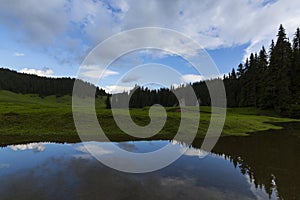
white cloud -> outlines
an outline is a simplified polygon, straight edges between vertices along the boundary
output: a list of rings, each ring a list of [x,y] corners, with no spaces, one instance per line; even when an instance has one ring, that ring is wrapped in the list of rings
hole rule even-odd
[[[131,75],[133,76],[126,76],[121,79],[121,82],[124,83],[133,83],[137,82],[140,78],[140,77],[136,75]]]
[[[36,0],[29,0],[25,2],[21,0],[9,1],[11,0],[2,0],[0,10],[0,22],[5,25],[12,29],[17,30],[16,33],[17,35],[21,35],[22,40],[29,43],[46,44],[48,45],[52,43],[58,35],[62,34],[66,30],[68,21],[66,14],[64,5],[68,1],[56,0],[50,1],[46,1],[42,3]]]
[[[44,76],[48,77],[46,76],[51,76],[53,75],[53,71],[52,70],[48,68],[44,68],[40,70],[36,69],[24,68],[19,71],[21,73],[34,74],[36,75],[46,77]]]
[[[185,74],[187,75],[183,75],[181,79],[184,83],[190,83],[202,81],[218,78],[221,78],[225,75],[223,74],[217,75],[213,75],[208,77],[200,75],[192,74]]]
[[[81,70],[83,70],[84,71],[80,74],[86,78],[95,79],[101,78],[99,77],[104,78],[110,76],[117,75],[120,73],[115,71],[110,70],[106,70],[102,68],[98,65],[83,65],[82,67],[81,65]]]
[[[187,83],[194,82],[198,82],[204,80],[204,77],[200,75],[190,74],[186,74],[188,75],[183,75],[182,77],[182,81]]]
[[[132,28],[142,26],[161,26],[175,29],[188,35],[199,42],[205,48],[212,48],[227,47],[235,45],[242,44],[249,42],[252,44],[257,43],[264,43],[266,38],[273,38],[280,23],[285,24],[287,28],[294,31],[299,24],[298,22],[300,18],[299,11],[300,2],[296,0],[288,1],[281,0],[265,5],[265,0],[245,1],[240,1],[230,0],[226,1],[218,0],[214,1],[206,0],[201,1],[190,1],[185,3],[181,1],[153,1],[147,5],[148,10],[142,9],[144,6],[144,1],[129,1],[130,8],[126,14],[124,20],[127,28]]]
[[[81,1],[71,0],[56,0],[43,2],[42,7],[40,1],[34,0],[23,1],[19,0],[2,0],[0,10],[0,22],[14,34],[17,39],[31,45],[36,44],[50,52],[49,48],[57,49],[52,53],[59,59],[67,60],[68,56],[79,59],[83,57],[90,48],[113,34],[132,28],[151,26],[169,28],[179,31],[191,37],[198,42],[205,48],[213,49],[251,43],[245,53],[256,51],[263,45],[268,46],[271,38],[275,37],[279,24],[283,24],[289,32],[290,37],[300,22],[300,0],[280,0],[276,1],[256,0],[241,1],[231,0],[200,0],[181,1],[177,0],[160,0],[146,1],[141,0],[103,1],[85,0]],[[173,41],[173,46],[182,49],[183,53],[187,53],[188,48],[182,48],[177,41]],[[146,34],[143,39],[147,38]]]
[[[21,57],[26,55],[25,54],[20,52],[15,52],[13,55],[17,57]]]
[[[121,93],[125,91],[126,92],[127,92],[133,89],[134,88],[133,86],[129,86],[115,85],[108,85],[104,87],[104,90],[109,93],[112,94]]]

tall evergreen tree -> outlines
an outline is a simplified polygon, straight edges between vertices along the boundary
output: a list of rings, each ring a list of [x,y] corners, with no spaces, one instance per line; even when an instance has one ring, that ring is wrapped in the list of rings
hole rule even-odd
[[[111,104],[110,95],[107,95],[107,97],[105,101],[106,107],[106,109],[111,109]]]
[[[291,79],[292,83],[292,89],[291,87],[292,93],[292,99],[293,97],[292,103],[295,104],[299,104],[300,106],[300,30],[298,27],[297,29],[293,39],[293,52],[292,71]]]
[[[239,106],[248,106],[249,102],[248,104],[248,96],[247,98],[249,88],[247,78],[248,80],[248,73],[247,75],[249,68],[249,59],[247,58],[245,63],[243,73],[239,79],[240,81],[240,86],[241,88],[239,97],[240,101],[239,102]]]
[[[244,67],[242,63],[241,62],[238,66],[237,71],[237,76],[239,79],[243,77],[244,75]]]
[[[244,102],[243,106],[256,106],[256,65],[256,57],[252,52],[249,59],[249,61],[250,62],[246,61],[245,70],[245,80],[242,86],[244,91]]]
[[[258,106],[259,107],[267,107],[266,105],[268,100],[266,99],[269,97],[265,96],[267,93],[267,85],[268,83],[266,78],[268,74],[267,75],[268,65],[268,56],[264,47],[264,45],[260,51],[258,59],[258,66],[257,70],[258,70],[257,74],[258,78],[257,90],[257,94],[258,100],[257,98]]]
[[[282,113],[284,113],[288,111],[291,98],[291,93],[290,89],[291,85],[291,78],[290,80],[291,73],[292,51],[291,45],[287,38],[286,33],[284,27],[280,25],[277,37],[277,41],[272,52],[270,60],[270,70],[272,78],[271,81],[271,85],[274,85],[273,98],[274,100],[273,105],[275,109]]]

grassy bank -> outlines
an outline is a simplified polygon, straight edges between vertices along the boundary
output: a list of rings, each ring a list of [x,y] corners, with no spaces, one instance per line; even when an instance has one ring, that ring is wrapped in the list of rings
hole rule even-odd
[[[41,98],[36,95],[27,95],[17,94],[6,91],[0,91],[0,135],[3,139],[5,137],[10,139],[14,136],[20,136],[23,138],[36,138],[40,137],[44,138],[55,137],[61,138],[66,137],[72,137],[77,135],[73,120],[71,103],[72,104],[71,96],[58,97],[52,96]],[[280,129],[283,128],[279,125],[272,124],[272,122],[289,122],[298,120],[286,118],[281,118],[269,111],[263,111],[253,108],[231,108],[227,110],[226,121],[222,135],[231,135],[244,136],[248,133],[262,131],[272,129]],[[104,108],[105,97],[96,99],[96,107],[98,119],[101,126],[107,135],[114,137],[118,136],[125,137],[114,121],[111,111]],[[177,132],[180,121],[181,111],[177,108],[167,108],[168,119],[162,131],[159,133],[161,138],[170,137]],[[209,124],[211,115],[209,107],[201,107],[201,117],[197,137],[203,137]],[[135,109],[129,110],[133,119],[137,124],[146,125],[151,121],[148,115],[148,108],[143,109]],[[194,112],[193,108],[189,107],[185,112]]]

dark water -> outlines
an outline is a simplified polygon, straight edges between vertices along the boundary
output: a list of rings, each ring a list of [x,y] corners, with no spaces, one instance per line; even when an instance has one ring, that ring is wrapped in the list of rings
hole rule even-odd
[[[141,199],[275,199],[300,199],[300,185],[299,160],[300,156],[299,137],[285,134],[275,134],[270,135],[266,134],[254,135],[245,138],[235,137],[222,138],[212,152],[203,158],[206,153],[196,147],[200,145],[200,141],[195,141],[192,147],[178,160],[169,166],[158,171],[145,174],[128,174],[108,168],[89,155],[83,147],[82,143],[70,144],[42,143],[33,143],[7,146],[0,149],[0,199],[126,199],[130,200]],[[121,142],[115,144],[126,150],[136,152],[147,152],[156,150],[171,142],[175,148],[180,149],[182,144],[175,141],[140,141],[138,142]],[[90,142],[85,144],[97,147],[107,156],[111,153],[109,149],[105,149],[105,143]]]

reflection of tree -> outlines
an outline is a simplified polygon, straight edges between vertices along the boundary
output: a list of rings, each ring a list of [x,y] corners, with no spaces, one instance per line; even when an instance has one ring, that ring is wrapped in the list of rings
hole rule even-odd
[[[246,137],[227,137],[221,138],[213,150],[214,153],[222,155],[225,154],[225,158],[231,160],[234,166],[238,166],[243,174],[248,174],[251,180],[254,184],[256,188],[265,188],[266,192],[271,196],[275,188],[278,192],[277,196],[281,199],[300,199],[300,172],[299,168],[300,164],[300,137],[296,136],[292,136],[284,131],[278,130],[276,131],[271,131],[257,134]],[[202,144],[194,141],[193,146],[199,148]]]

